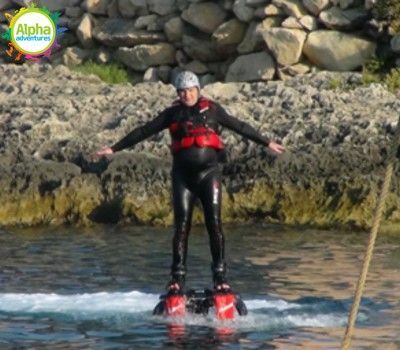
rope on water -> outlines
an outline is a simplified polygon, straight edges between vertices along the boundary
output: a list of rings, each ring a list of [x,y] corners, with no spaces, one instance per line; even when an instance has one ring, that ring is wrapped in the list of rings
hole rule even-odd
[[[350,344],[361,299],[366,282],[367,275],[372,257],[376,239],[382,217],[386,199],[390,186],[393,172],[400,135],[400,116],[396,127],[396,131],[392,141],[388,157],[388,162],[385,173],[384,179],[375,214],[367,248],[364,259],[358,282],[354,296],[353,302],[349,316],[346,330],[341,349],[346,350],[350,349]]]

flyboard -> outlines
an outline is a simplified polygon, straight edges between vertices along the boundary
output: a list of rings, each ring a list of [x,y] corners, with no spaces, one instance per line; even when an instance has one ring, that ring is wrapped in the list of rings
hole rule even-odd
[[[233,320],[237,315],[242,316],[247,315],[248,312],[245,304],[239,295],[230,291],[213,291],[209,289],[200,290],[190,289],[185,292],[179,291],[171,291],[160,296],[160,300],[153,310],[153,315],[162,315],[168,317],[182,317],[188,314],[198,314],[207,315],[211,309],[213,309],[218,320]]]

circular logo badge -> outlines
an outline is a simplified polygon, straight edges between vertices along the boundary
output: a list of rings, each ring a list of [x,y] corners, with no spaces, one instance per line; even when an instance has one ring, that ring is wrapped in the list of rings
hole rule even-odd
[[[32,55],[38,55],[48,50],[52,45],[56,38],[56,27],[52,19],[44,12],[37,8],[30,8],[22,11],[12,18],[10,25],[11,33],[11,42],[15,45],[16,49],[25,54]]]

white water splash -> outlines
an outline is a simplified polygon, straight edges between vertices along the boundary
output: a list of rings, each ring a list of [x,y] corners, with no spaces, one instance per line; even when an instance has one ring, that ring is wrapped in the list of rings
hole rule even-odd
[[[88,294],[63,295],[57,294],[22,294],[12,293],[0,294],[0,312],[25,313],[31,314],[40,313],[53,313],[66,315],[83,319],[91,319],[101,317],[118,316],[122,314],[134,316],[140,314],[147,314],[140,317],[148,318],[159,299],[159,295],[135,291],[123,293],[118,292],[112,293],[104,292]],[[245,300],[250,315],[244,317],[239,317],[233,321],[227,321],[226,326],[243,329],[277,329],[291,327],[327,327],[344,325],[346,321],[346,314],[333,311],[329,313],[316,310],[307,310],[306,306],[293,302],[288,302],[282,299],[265,298],[267,299],[259,299]],[[207,317],[196,315],[192,315],[182,318],[180,322],[187,325],[200,325],[211,326],[220,325],[221,321],[216,320],[211,312]]]
[[[109,293],[105,292],[86,294],[63,295],[55,294],[18,294],[12,293],[0,294],[0,311],[11,312],[20,312],[33,313],[44,312],[67,313],[105,313],[140,313],[152,310],[158,301],[159,296],[155,294],[149,294],[135,291],[124,293]]]

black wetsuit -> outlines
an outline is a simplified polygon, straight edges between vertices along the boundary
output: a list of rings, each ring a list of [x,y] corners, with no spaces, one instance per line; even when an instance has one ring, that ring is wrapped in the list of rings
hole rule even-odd
[[[188,237],[191,225],[191,221],[194,203],[196,198],[200,199],[203,208],[206,227],[209,235],[212,258],[213,262],[212,266],[214,281],[225,279],[224,237],[221,225],[221,170],[219,166],[221,151],[210,147],[199,147],[194,144],[190,147],[181,149],[173,154],[172,181],[175,230],[173,241],[173,252],[172,275],[173,279],[182,282],[185,275]],[[154,119],[141,127],[135,129],[110,148],[115,152],[131,146],[169,127],[174,123],[191,120],[194,124],[207,122],[207,125],[218,133],[221,126],[230,129],[247,138],[265,146],[269,145],[269,139],[263,136],[248,124],[241,121],[229,115],[221,106],[214,102],[208,100],[208,107],[206,111],[200,108],[199,102],[193,107],[188,107],[179,102],[164,110]]]

